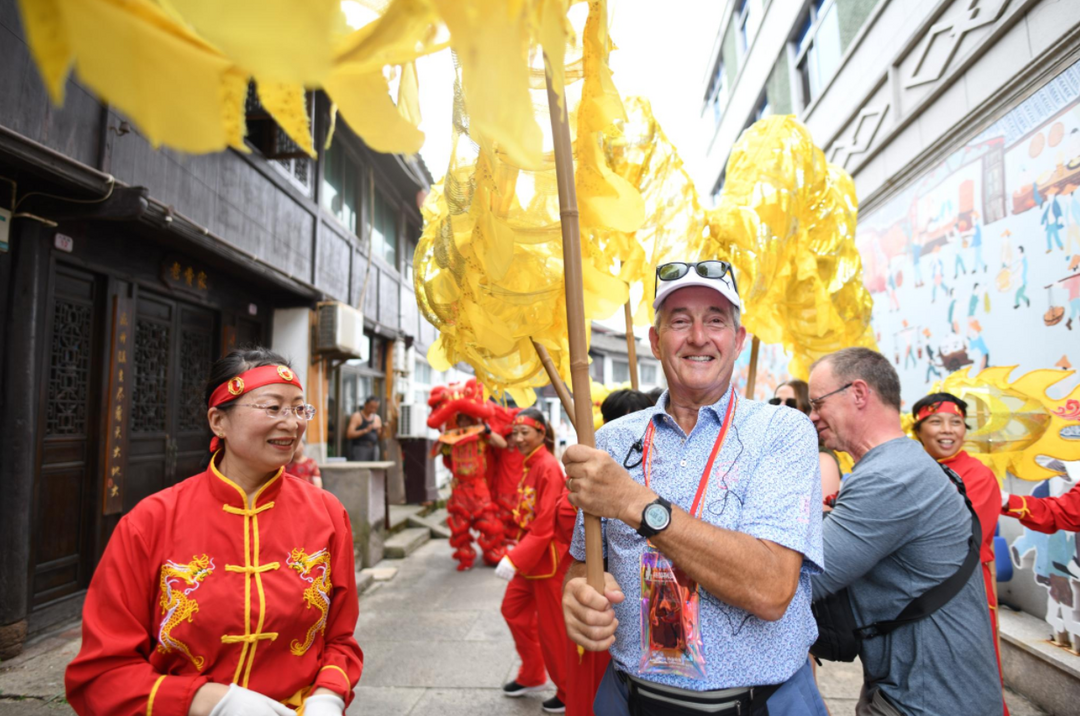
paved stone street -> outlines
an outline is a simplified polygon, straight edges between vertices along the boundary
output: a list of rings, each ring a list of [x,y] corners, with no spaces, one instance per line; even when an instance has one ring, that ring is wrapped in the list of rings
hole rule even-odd
[[[498,610],[505,585],[490,568],[478,567],[466,573],[456,572],[447,540],[430,540],[404,560],[383,560],[378,576],[389,580],[374,582],[361,597],[357,636],[365,654],[365,669],[348,716],[540,716],[542,701],[554,694],[554,690],[517,699],[502,697],[500,686],[515,676],[518,662],[510,634]],[[71,629],[34,645],[17,658],[0,665],[0,716],[70,716],[72,712],[63,699],[63,670],[79,648],[79,629]],[[862,676],[859,664],[826,664],[819,669],[819,686],[833,716],[853,716]],[[1037,716],[1044,713],[1010,692],[1009,705],[1013,716]]]

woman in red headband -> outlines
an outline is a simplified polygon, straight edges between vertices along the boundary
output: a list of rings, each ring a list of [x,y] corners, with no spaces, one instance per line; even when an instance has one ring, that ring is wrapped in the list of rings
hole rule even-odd
[[[212,456],[207,470],[141,501],[117,525],[94,577],[85,601],[82,649],[66,672],[67,698],[79,716],[143,714],[150,716],[288,716],[302,704],[306,716],[342,716],[362,670],[362,653],[353,635],[358,615],[350,521],[336,497],[284,472],[315,410],[304,402],[303,388],[284,358],[264,348],[232,352],[214,365],[206,392]]]
[[[502,613],[509,627],[522,663],[516,678],[503,687],[504,695],[514,697],[543,689],[546,683],[545,668],[557,688],[556,696],[542,703],[545,712],[561,712],[565,711],[564,668],[568,649],[561,604],[562,581],[567,567],[569,544],[556,540],[558,507],[565,490],[562,469],[552,453],[553,434],[542,413],[537,408],[525,408],[513,420],[511,443],[525,456],[523,473],[518,486],[518,498],[513,517],[518,528],[517,543],[496,567],[496,575],[509,581],[502,605]]]
[[[913,405],[914,432],[928,453],[938,461],[954,470],[962,479],[967,495],[979,518],[983,538],[980,553],[985,588],[995,639],[995,649],[998,655],[999,674],[1001,669],[997,635],[998,631],[997,614],[996,581],[994,574],[994,535],[1001,506],[1000,486],[995,476],[985,465],[969,455],[962,449],[966,434],[966,402],[950,393],[933,393],[921,399]]]

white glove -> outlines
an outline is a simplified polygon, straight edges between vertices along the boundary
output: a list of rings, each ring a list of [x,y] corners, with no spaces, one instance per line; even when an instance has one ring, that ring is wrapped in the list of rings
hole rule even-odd
[[[1009,493],[1002,491],[1001,494],[1001,505],[1002,509],[1007,508],[1011,495]]]
[[[227,693],[211,712],[209,716],[295,716],[295,711],[268,697],[235,684],[231,684]]]
[[[512,579],[517,571],[516,568],[511,561],[508,556],[504,556],[495,568],[495,575],[500,578],[508,581]]]
[[[319,695],[309,696],[304,702],[304,716],[342,716],[345,709],[345,702],[338,696],[331,694],[317,694]]]

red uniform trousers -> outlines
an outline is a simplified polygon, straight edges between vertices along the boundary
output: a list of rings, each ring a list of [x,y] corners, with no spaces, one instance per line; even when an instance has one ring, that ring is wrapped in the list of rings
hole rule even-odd
[[[561,571],[551,578],[530,579],[516,573],[509,583],[504,596],[501,611],[509,627],[522,663],[516,681],[523,686],[537,686],[546,683],[545,670],[556,686],[558,698],[566,704],[567,699],[564,668],[568,652],[567,639],[561,603],[562,593]]]
[[[568,650],[566,672],[566,683],[567,699],[564,700],[567,716],[593,716],[593,705],[598,688],[610,661],[610,655],[608,651],[596,652],[587,651],[567,639]]]

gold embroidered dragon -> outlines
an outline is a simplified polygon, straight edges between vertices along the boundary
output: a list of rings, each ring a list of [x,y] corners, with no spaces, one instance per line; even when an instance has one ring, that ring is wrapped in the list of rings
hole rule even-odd
[[[330,594],[332,586],[331,578],[330,554],[326,548],[309,555],[302,548],[295,548],[285,562],[299,574],[300,578],[310,584],[304,591],[303,597],[308,609],[315,608],[320,611],[320,617],[307,631],[305,641],[293,640],[290,644],[290,652],[297,656],[302,656],[310,648],[318,634],[324,633],[326,627],[330,602]]]
[[[214,561],[205,554],[194,558],[186,566],[169,560],[161,567],[160,582],[160,604],[163,616],[159,629],[157,650],[163,653],[177,651],[183,654],[201,671],[205,661],[203,657],[193,655],[186,644],[172,636],[171,632],[178,625],[185,621],[192,622],[194,616],[199,610],[198,604],[191,595],[198,589],[201,584],[214,570]]]

